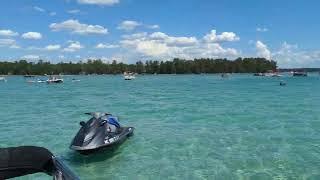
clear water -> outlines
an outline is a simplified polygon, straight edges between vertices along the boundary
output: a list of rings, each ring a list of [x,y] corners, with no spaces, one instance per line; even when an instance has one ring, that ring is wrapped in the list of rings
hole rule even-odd
[[[8,82],[0,84],[0,147],[27,145],[45,146],[55,154],[61,156],[82,179],[153,179],[255,179],[320,179],[320,77],[315,74],[309,77],[281,77],[287,82],[287,86],[279,86],[279,78],[255,77],[248,75],[233,75],[228,79],[223,79],[217,75],[173,75],[141,76],[132,81],[124,81],[121,76],[76,76],[81,82],[71,82],[72,76],[65,76],[65,83],[52,85],[42,84],[28,84],[22,76],[8,77]],[[106,111],[120,116],[122,124],[136,127],[135,135],[113,152],[105,152],[89,156],[82,156],[68,149],[69,144],[79,128],[79,122],[89,118],[82,113],[91,111]],[[39,174],[18,179],[52,179],[45,175]]]

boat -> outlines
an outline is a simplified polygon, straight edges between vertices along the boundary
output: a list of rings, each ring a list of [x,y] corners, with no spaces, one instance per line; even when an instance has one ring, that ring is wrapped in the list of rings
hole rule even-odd
[[[62,159],[58,157],[53,155],[48,149],[42,147],[32,146],[21,146],[17,147],[0,148],[0,152],[1,156],[0,161],[0,179],[5,179],[14,178],[31,174],[38,173],[42,172],[53,177],[53,180],[79,180],[79,177],[64,163]]]
[[[271,77],[280,77],[283,75],[281,75],[277,72],[272,70],[268,70],[267,73],[264,73],[264,76]]]
[[[125,80],[131,80],[135,79],[135,73],[131,72],[124,72],[124,74],[123,75]]]
[[[61,76],[50,76],[48,80],[45,81],[49,84],[52,83],[63,83],[63,78],[62,80]]]
[[[6,82],[7,81],[6,78],[1,76],[0,78],[0,82]]]
[[[92,116],[87,122],[81,121],[80,123],[81,127],[80,129],[72,141],[70,147],[70,149],[74,150],[80,153],[85,155],[104,149],[110,149],[119,145],[125,140],[133,134],[134,128],[132,127],[122,127],[119,123],[117,117],[107,113],[94,112],[92,113],[85,113]]]
[[[302,72],[294,71],[293,74],[293,76],[307,76],[307,73],[306,72]]]

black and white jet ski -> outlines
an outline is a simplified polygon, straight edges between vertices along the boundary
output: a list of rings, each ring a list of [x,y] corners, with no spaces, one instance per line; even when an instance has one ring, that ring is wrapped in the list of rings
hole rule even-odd
[[[92,113],[85,113],[92,116],[92,118],[86,122],[82,121],[80,123],[81,127],[80,129],[72,141],[69,149],[75,150],[83,154],[89,154],[96,151],[101,149],[113,147],[121,143],[133,134],[134,128],[132,127],[124,127],[120,126],[119,122],[117,117],[112,115],[108,113],[100,113],[96,112]]]
[[[60,158],[54,156],[50,151],[46,149],[41,147],[31,146],[22,146],[18,147],[0,148],[0,179],[7,179],[42,172],[54,177],[52,178],[55,180],[79,180],[79,178],[66,166]]]

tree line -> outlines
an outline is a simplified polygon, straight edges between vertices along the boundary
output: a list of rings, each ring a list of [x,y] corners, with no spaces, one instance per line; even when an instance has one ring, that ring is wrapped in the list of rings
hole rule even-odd
[[[71,62],[62,62],[55,64],[53,64],[48,61],[39,60],[38,62],[29,62],[25,60],[21,60],[12,62],[4,61],[0,61],[0,74],[22,75],[31,74],[29,75],[58,74],[119,74],[128,71],[135,72],[141,74],[145,73],[148,74],[185,74],[216,73],[252,73],[265,72],[269,70],[276,70],[277,66],[275,61],[262,58],[238,58],[234,60],[222,59],[213,59],[207,58],[188,60],[175,58],[171,61],[163,61],[151,60],[143,62],[139,61],[134,64],[127,64],[114,60],[110,63],[106,63],[99,59],[93,60],[90,59],[85,62],[79,62],[75,63]]]

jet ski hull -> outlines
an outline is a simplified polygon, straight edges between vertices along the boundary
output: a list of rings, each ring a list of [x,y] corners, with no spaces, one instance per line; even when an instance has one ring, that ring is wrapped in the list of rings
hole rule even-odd
[[[132,127],[122,127],[121,129],[121,133],[112,138],[107,140],[106,137],[100,137],[103,138],[100,142],[103,142],[94,146],[84,146],[74,145],[78,143],[76,143],[76,137],[75,137],[70,146],[70,149],[74,150],[80,153],[81,154],[87,155],[93,153],[104,150],[109,150],[113,149],[117,147],[121,144],[129,137],[133,135],[134,128]]]

